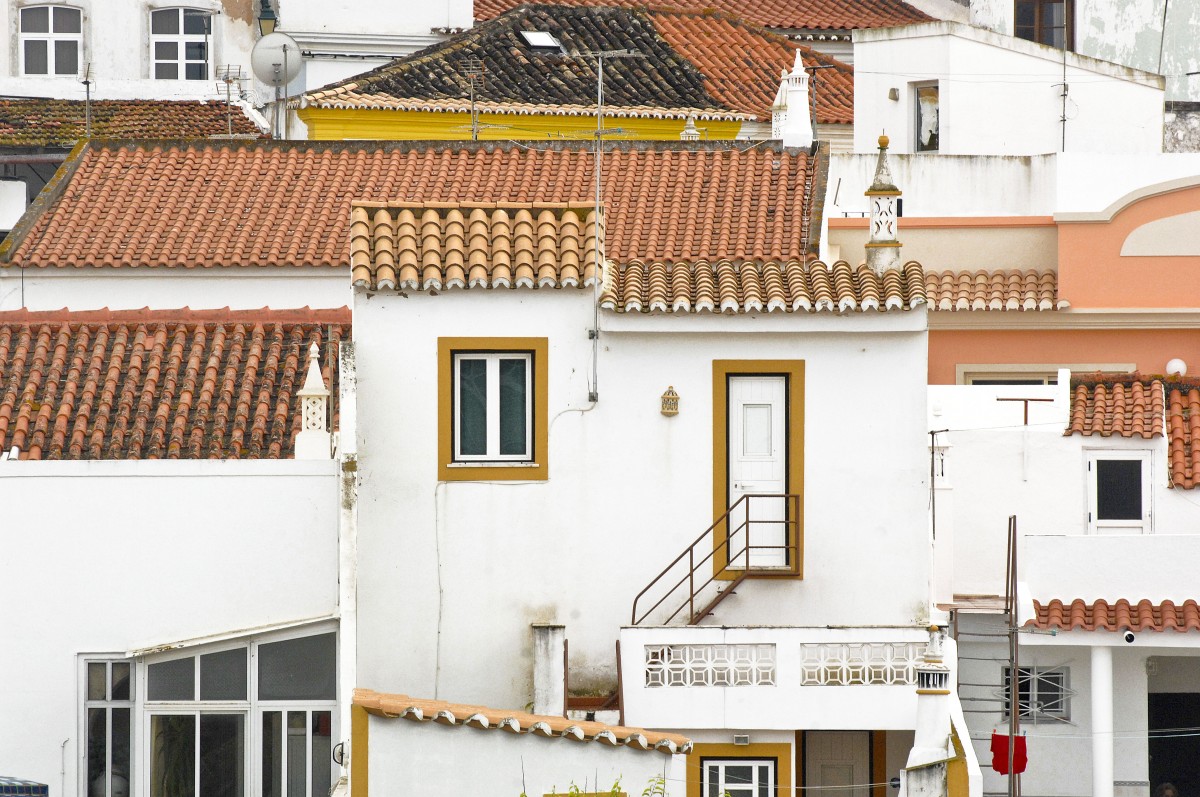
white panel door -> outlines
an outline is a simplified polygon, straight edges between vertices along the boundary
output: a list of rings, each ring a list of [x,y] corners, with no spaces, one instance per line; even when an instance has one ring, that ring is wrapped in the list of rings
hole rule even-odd
[[[786,493],[787,473],[787,385],[785,376],[734,376],[729,378],[728,435],[729,506],[733,506],[744,495],[782,495]],[[788,567],[786,517],[786,499],[749,499],[749,518],[746,514],[747,503],[730,514],[730,547],[729,551],[730,567],[740,569],[748,565],[753,568]]]
[[[804,786],[820,794],[838,795],[838,797],[870,797],[870,761],[869,733],[864,731],[810,731],[805,734],[806,782]]]

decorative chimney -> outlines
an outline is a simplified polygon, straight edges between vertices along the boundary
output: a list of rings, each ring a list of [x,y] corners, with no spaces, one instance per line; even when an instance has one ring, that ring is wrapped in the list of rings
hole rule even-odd
[[[772,107],[772,138],[782,140],[785,147],[807,148],[811,146],[814,136],[810,109],[809,78],[802,61],[801,52],[797,51],[792,72],[781,74],[781,83]]]
[[[950,756],[950,671],[943,663],[941,630],[935,626],[929,629],[929,640],[923,661],[916,665],[917,716],[913,746],[909,754],[907,767],[911,768],[944,761]]]
[[[680,139],[684,141],[698,141],[700,138],[700,133],[695,124],[695,116],[689,116],[686,121],[683,129],[680,134]]]
[[[297,393],[302,405],[302,427],[295,439],[295,459],[330,459],[332,455],[331,436],[327,426],[327,411],[330,393],[323,380],[319,365],[320,351],[315,341],[309,348],[309,363],[305,382]]]
[[[865,194],[870,200],[870,228],[866,259],[867,264],[878,274],[882,275],[886,270],[898,266],[900,259],[900,243],[897,236],[897,201],[902,193],[894,184],[887,161],[888,136],[882,135],[878,138],[879,150],[874,181]]]

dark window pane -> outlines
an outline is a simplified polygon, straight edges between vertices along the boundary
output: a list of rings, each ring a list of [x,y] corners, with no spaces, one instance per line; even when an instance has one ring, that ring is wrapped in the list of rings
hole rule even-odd
[[[200,714],[200,755],[199,768],[200,774],[199,793],[205,797],[244,797],[244,716],[240,714]]]
[[[335,633],[319,635],[260,645],[258,649],[259,700],[307,700],[334,699],[336,695],[335,673],[336,663]]]
[[[916,150],[921,151],[936,151],[939,147],[939,86],[925,86],[917,88],[917,143]]]
[[[48,50],[48,41],[25,41],[24,46],[24,54],[25,74],[34,75],[43,75],[48,74],[49,67]]]
[[[78,43],[74,41],[56,41],[55,46],[55,75],[73,75],[78,73]]]
[[[155,68],[155,79],[178,79],[178,65],[174,63],[156,63]]]
[[[81,33],[81,12],[77,9],[59,7],[54,9],[54,14],[53,16],[55,33]]]
[[[459,450],[462,455],[483,455],[487,453],[487,362],[482,359],[470,359],[464,358],[459,360],[459,405],[458,409],[459,431]]]
[[[727,766],[725,770],[725,780],[726,784],[750,784],[753,780],[753,766]]]
[[[90,662],[87,667],[88,683],[88,694],[87,696],[89,700],[105,700],[107,696],[106,688],[108,677],[106,664],[103,662]]]
[[[173,61],[178,59],[178,44],[174,42],[155,42],[154,55],[156,60],[163,61]]]
[[[328,711],[313,711],[312,715],[311,742],[312,754],[311,797],[327,797],[332,783],[332,714]]]
[[[262,797],[282,797],[282,775],[283,713],[279,711],[263,712],[262,787]]]
[[[195,727],[196,717],[192,715],[152,715],[150,735],[151,774],[150,797],[192,797],[196,794],[195,781]]]
[[[112,734],[111,738],[112,752],[112,789],[110,797],[128,797],[131,766],[131,708],[112,708],[111,713]]]
[[[184,19],[183,32],[188,35],[204,35],[209,32],[208,25],[210,18],[209,14],[200,11],[190,10],[183,10]]]
[[[21,10],[21,32],[26,33],[49,33],[49,8],[45,7],[35,7]]]
[[[190,657],[181,659],[153,664],[148,666],[148,699],[152,701],[165,700],[194,700],[194,671],[195,659]]]
[[[207,47],[203,42],[195,43],[190,42],[185,44],[185,58],[189,61],[206,61],[207,57],[206,53]]]
[[[720,797],[719,772],[719,768],[715,766],[709,766],[707,769],[707,797]]]
[[[179,11],[175,9],[156,11],[152,13],[151,32],[156,35],[170,35],[179,33]]]
[[[758,766],[758,797],[769,797],[771,784],[769,780],[768,767],[764,766]]]
[[[207,78],[207,67],[205,64],[187,63],[185,66],[185,78],[188,80],[203,80]]]
[[[108,737],[107,718],[107,710],[102,708],[87,709],[87,775],[90,794],[97,795],[105,795],[105,778],[107,763],[107,741]]]
[[[111,666],[111,679],[112,685],[111,700],[131,700],[131,665],[127,662],[114,662]]]
[[[1143,515],[1141,475],[1142,465],[1140,460],[1096,460],[1097,520],[1141,520]]]
[[[528,362],[523,359],[500,359],[499,365],[500,394],[499,392],[500,455],[527,455],[527,370]]]
[[[287,757],[289,764],[288,770],[287,797],[304,797],[307,777],[306,734],[306,712],[300,711],[289,711],[287,715]]]
[[[247,651],[243,648],[200,656],[200,700],[247,700]]]

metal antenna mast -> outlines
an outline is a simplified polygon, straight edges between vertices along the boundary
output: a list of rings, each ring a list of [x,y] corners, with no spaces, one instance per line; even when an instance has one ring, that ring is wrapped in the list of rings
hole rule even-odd
[[[241,95],[240,86],[242,69],[241,65],[224,65],[218,68],[218,91],[223,87],[225,98],[227,122],[227,134],[229,138],[233,139],[232,108],[231,104],[233,88],[235,84],[239,85],[239,100]]]
[[[465,60],[459,70],[459,74],[467,78],[469,85],[471,124],[471,138],[474,142],[479,139],[480,126],[476,101],[477,97],[477,91],[483,88],[485,84],[485,67],[481,59],[472,57]]]
[[[92,129],[92,122],[91,101],[90,88],[92,81],[90,76],[92,65],[89,61],[85,67],[84,75],[81,81],[85,87],[85,137],[90,138]]]

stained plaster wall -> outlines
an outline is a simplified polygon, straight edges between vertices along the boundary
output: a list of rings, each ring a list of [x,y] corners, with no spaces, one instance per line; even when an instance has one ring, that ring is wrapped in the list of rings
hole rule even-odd
[[[1200,28],[1200,5],[1193,2],[1172,2],[1168,0],[1077,0],[1074,4],[1075,15],[1074,50],[1083,55],[1167,76],[1166,97],[1172,100],[1200,99],[1200,85],[1185,74],[1200,67],[1193,43]],[[1012,35],[1014,28],[1014,4],[1009,0],[971,0],[970,23],[1007,35]]]
[[[80,706],[77,688],[81,653],[116,654],[197,637],[333,615],[337,608],[337,478],[333,463],[207,461],[53,462],[0,462],[0,506],[4,507],[5,553],[0,558],[0,632],[11,655],[0,656],[0,679],[9,686],[0,697],[0,769],[49,785],[52,797],[78,793],[76,763],[85,752],[79,737]]]
[[[360,402],[360,450],[359,577],[359,684],[370,688],[502,706],[523,706],[531,701],[532,622],[565,624],[572,692],[605,692],[615,686],[614,642],[636,593],[713,521],[711,386],[713,359],[803,359],[806,363],[806,580],[751,583],[720,608],[719,622],[729,624],[923,624],[927,572],[923,438],[925,334],[923,314],[628,317],[604,313],[600,355],[600,402],[589,407],[591,291],[469,290],[434,295],[355,294]],[[439,483],[437,475],[437,337],[498,335],[549,337],[549,481],[537,483]],[[679,416],[661,416],[659,396],[670,384],[682,396]]]
[[[1064,57],[1058,50],[955,23],[939,22],[894,29],[856,31],[855,148],[859,153],[873,150],[880,131],[886,131],[896,152],[915,152],[915,85],[937,81],[939,88],[940,154],[1040,154],[1061,151],[1104,152],[1161,152],[1163,89],[1161,77],[1069,53]],[[1069,84],[1064,145],[1062,87]],[[897,100],[888,99],[892,89],[896,90]]]
[[[82,10],[83,46],[79,68],[91,63],[91,97],[97,99],[217,99],[215,76],[205,80],[154,80],[150,46],[150,11],[172,4],[139,0],[132,2],[111,2],[107,0],[71,0],[69,5]],[[14,96],[51,97],[76,100],[85,99],[85,86],[74,76],[38,76],[22,77],[19,42],[19,7],[24,4],[7,0],[0,4],[0,28],[8,33],[0,38],[0,76],[4,79],[5,93]],[[243,75],[250,75],[250,52],[258,35],[253,8],[259,4],[251,0],[190,0],[176,4],[213,13],[212,62],[213,66],[241,65]]]

